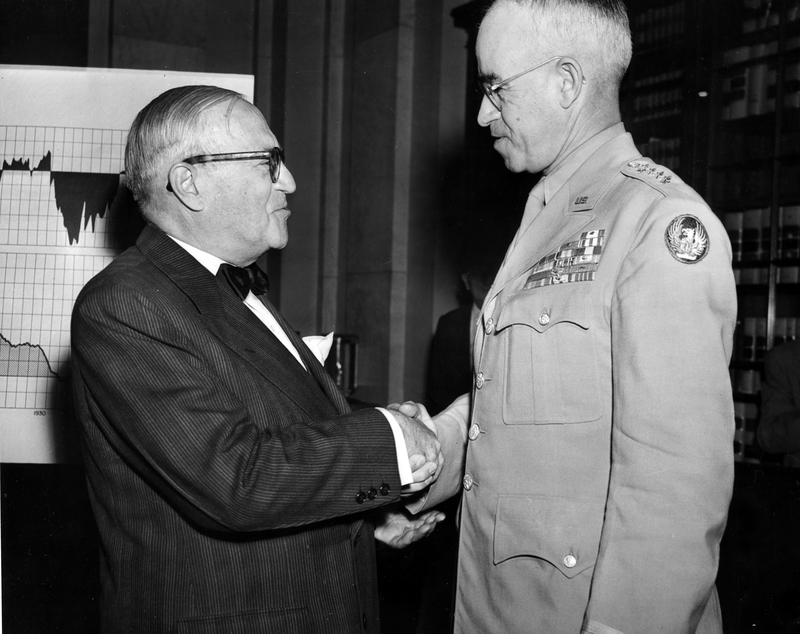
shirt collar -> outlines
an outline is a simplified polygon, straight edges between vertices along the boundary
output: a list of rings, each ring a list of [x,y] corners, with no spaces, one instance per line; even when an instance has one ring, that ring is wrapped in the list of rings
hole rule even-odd
[[[576,148],[555,165],[554,169],[546,175],[544,186],[544,202],[549,201],[574,174],[583,163],[598,149],[608,141],[625,133],[624,124],[620,122],[609,127],[596,134]]]
[[[168,236],[191,255],[215,277],[221,264],[226,262],[225,261],[192,245],[186,243],[168,234]]]

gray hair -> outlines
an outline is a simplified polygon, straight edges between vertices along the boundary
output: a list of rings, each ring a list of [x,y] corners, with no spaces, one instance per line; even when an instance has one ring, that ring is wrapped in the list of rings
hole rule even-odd
[[[493,6],[506,2],[514,3],[530,12],[534,31],[531,38],[551,43],[552,49],[548,52],[553,55],[574,55],[582,65],[589,70],[589,76],[598,89],[609,88],[617,92],[630,62],[632,54],[632,41],[626,8],[622,0],[495,0]]]
[[[125,155],[126,182],[134,197],[139,203],[143,215],[151,220],[155,212],[151,204],[159,192],[166,189],[167,181],[166,175],[172,163],[198,153],[213,151],[203,145],[207,142],[203,133],[205,114],[215,105],[231,100],[231,107],[244,96],[236,92],[215,86],[194,85],[170,89],[154,99],[138,113],[132,125],[128,136]]]

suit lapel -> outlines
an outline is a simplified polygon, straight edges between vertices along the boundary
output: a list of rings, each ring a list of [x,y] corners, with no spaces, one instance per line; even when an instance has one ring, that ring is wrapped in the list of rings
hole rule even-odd
[[[193,303],[211,332],[235,354],[249,363],[255,370],[313,418],[341,413],[341,402],[332,398],[326,389],[317,382],[315,374],[307,372],[284,346],[239,298],[218,282],[199,262],[156,227],[149,225],[142,233],[137,245],[146,257],[167,276]],[[273,308],[272,310],[307,364],[312,366],[303,353],[314,359],[305,345]]]
[[[286,321],[266,297],[262,295],[261,300],[270,311],[287,334],[291,342],[298,351],[308,371],[314,378],[336,408],[338,413],[342,414],[351,410],[344,396],[336,384],[302,339]]]

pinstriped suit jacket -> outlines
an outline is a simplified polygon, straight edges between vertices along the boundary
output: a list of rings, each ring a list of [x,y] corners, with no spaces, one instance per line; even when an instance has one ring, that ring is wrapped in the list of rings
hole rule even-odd
[[[309,368],[307,373],[244,304],[160,230],[150,224],[135,245],[89,282],[77,299],[72,320],[74,403],[82,429],[89,490],[101,537],[102,617],[104,632],[362,632],[378,630],[373,531],[371,523],[357,514],[399,498],[400,485],[392,433],[382,414],[374,410],[350,412],[345,399],[293,330],[276,314]],[[387,483],[391,493],[357,505],[356,493]]]

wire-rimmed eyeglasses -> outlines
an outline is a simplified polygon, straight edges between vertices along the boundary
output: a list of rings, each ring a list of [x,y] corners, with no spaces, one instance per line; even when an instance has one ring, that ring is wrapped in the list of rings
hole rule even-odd
[[[285,160],[284,149],[277,146],[268,150],[241,152],[209,154],[194,156],[186,159],[182,162],[190,164],[207,163],[221,161],[236,161],[260,159],[261,160],[267,160],[269,165],[270,176],[273,183],[277,183],[280,176],[281,167]]]
[[[502,101],[498,93],[501,89],[514,80],[543,66],[553,61],[562,59],[563,56],[554,56],[509,78],[501,80],[497,82],[491,83],[481,78],[478,79],[478,84],[482,91],[492,104],[498,111],[502,109]]]

